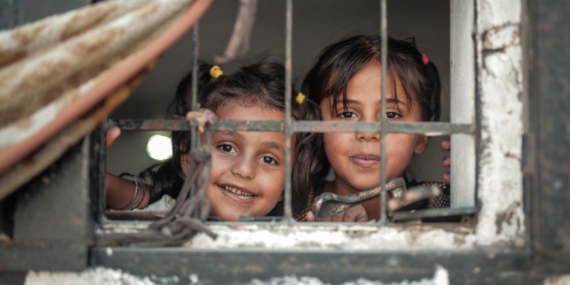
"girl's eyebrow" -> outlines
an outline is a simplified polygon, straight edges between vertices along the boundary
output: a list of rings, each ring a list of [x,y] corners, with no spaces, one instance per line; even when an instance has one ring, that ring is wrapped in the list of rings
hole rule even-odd
[[[401,104],[407,106],[409,105],[400,100],[395,98],[386,98],[386,103],[389,104],[397,104],[397,105]],[[379,99],[376,103],[377,105],[381,105],[381,100]]]
[[[407,104],[402,101],[398,99],[392,98],[386,98],[386,103],[389,104],[401,104],[407,106]],[[356,105],[362,104],[358,101],[354,100],[346,100],[347,104],[358,104]],[[343,100],[342,99],[338,99],[340,100],[337,100],[336,104],[343,104]],[[379,98],[379,100],[374,103],[378,105],[382,104],[381,103],[381,100]]]
[[[273,148],[278,150],[279,152],[284,153],[285,153],[285,151],[282,145],[275,142],[269,141],[265,141],[260,144],[264,147]]]
[[[357,105],[361,104],[360,102],[355,100],[349,100],[351,99],[345,101],[347,102],[345,103],[350,104],[357,104]],[[337,100],[336,104],[343,104],[343,100],[342,99],[338,99],[340,100]]]
[[[244,140],[245,138],[243,135],[238,132],[230,130],[226,131],[220,131],[214,132],[213,137],[216,136],[230,136],[239,138],[240,140]]]

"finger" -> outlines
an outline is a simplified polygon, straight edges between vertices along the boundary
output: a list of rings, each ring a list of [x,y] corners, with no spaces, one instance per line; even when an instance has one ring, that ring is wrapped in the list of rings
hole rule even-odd
[[[346,213],[347,212],[344,212],[337,214],[331,217],[331,222],[344,222],[345,217]]]
[[[307,214],[307,222],[315,222],[315,217],[313,213],[311,212],[313,211],[309,211]]]
[[[111,147],[114,143],[115,141],[121,133],[121,132],[120,128],[116,127],[113,127],[106,131],[106,146],[107,148]]]
[[[448,156],[444,158],[442,162],[442,166],[445,167],[450,167],[451,161],[450,157]]]
[[[365,222],[369,221],[367,216],[366,211],[362,205],[358,205],[346,211],[345,220],[343,221],[348,222]]]
[[[356,218],[356,222],[359,223],[364,223],[369,221],[367,220],[369,220],[365,211],[364,211],[360,213],[359,214]]]
[[[448,183],[450,183],[450,173],[448,172],[446,172],[442,174],[442,178]]]
[[[359,207],[357,207],[361,205],[359,205],[352,208],[351,208],[344,212],[343,218],[342,222],[355,222],[357,217],[360,214],[358,213]]]
[[[449,151],[450,149],[451,144],[450,141],[443,141],[440,145],[440,147],[444,150],[445,150]]]

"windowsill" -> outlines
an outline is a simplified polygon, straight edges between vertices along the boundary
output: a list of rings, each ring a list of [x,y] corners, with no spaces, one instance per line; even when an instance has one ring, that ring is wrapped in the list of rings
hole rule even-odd
[[[392,251],[413,250],[463,250],[472,249],[477,247],[476,227],[471,224],[434,223],[428,224],[413,223],[403,224],[391,224],[380,227],[375,224],[354,224],[340,223],[298,224],[291,226],[280,224],[261,224],[209,222],[208,227],[219,236],[215,241],[203,233],[199,233],[182,247],[200,250],[222,249],[281,250],[333,250],[356,251],[360,252],[374,250]],[[144,230],[150,222],[124,222],[120,221],[108,223],[99,227],[97,231],[98,235],[114,233],[136,233]]]

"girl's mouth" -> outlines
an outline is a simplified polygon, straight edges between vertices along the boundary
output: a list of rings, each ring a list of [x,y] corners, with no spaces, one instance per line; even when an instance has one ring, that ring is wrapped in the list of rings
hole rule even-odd
[[[239,202],[246,203],[251,202],[256,196],[256,195],[250,192],[245,189],[238,187],[234,185],[216,185],[222,190],[222,194],[234,200]]]
[[[379,164],[380,162],[380,156],[375,155],[371,154],[359,154],[357,155],[349,157],[351,161],[358,166],[365,168],[368,168]]]

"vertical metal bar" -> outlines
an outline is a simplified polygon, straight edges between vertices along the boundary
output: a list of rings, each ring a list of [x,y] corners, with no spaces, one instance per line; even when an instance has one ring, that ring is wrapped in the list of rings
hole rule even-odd
[[[286,176],[284,207],[284,221],[291,226],[294,222],[292,216],[292,203],[291,180],[291,152],[292,122],[291,116],[292,82],[292,0],[286,0],[286,52],[285,75],[285,112],[286,116],[285,129],[285,135],[286,139],[285,146],[286,154],[285,158]]]
[[[98,190],[98,202],[97,216],[96,218],[99,223],[103,222],[105,218],[106,201],[105,188],[105,182],[107,173],[106,170],[107,163],[106,158],[107,152],[106,143],[106,133],[109,128],[108,125],[108,119],[104,119],[106,120],[101,124],[97,135],[99,142],[99,150],[97,153],[99,165],[99,177],[98,186],[100,187]]]
[[[198,23],[196,23],[192,29],[192,75],[191,98],[191,111],[196,111],[197,109],[198,77],[198,67],[197,60],[199,51],[198,46]],[[190,134],[190,142],[191,148],[197,148],[199,145],[198,138],[197,134],[193,130],[191,127]],[[191,188],[191,196],[194,196],[195,188]]]
[[[381,15],[381,89],[381,168],[380,166],[382,192],[380,202],[380,219],[379,224],[382,225],[386,223],[387,217],[387,206],[386,193],[384,185],[386,184],[386,144],[386,130],[387,126],[386,107],[386,83],[387,61],[388,44],[387,43],[387,0],[381,0],[380,17]]]
[[[198,82],[198,68],[197,59],[199,54],[198,39],[198,23],[196,23],[192,29],[192,84],[191,97],[192,95],[191,108],[192,112],[197,110],[197,104]]]

